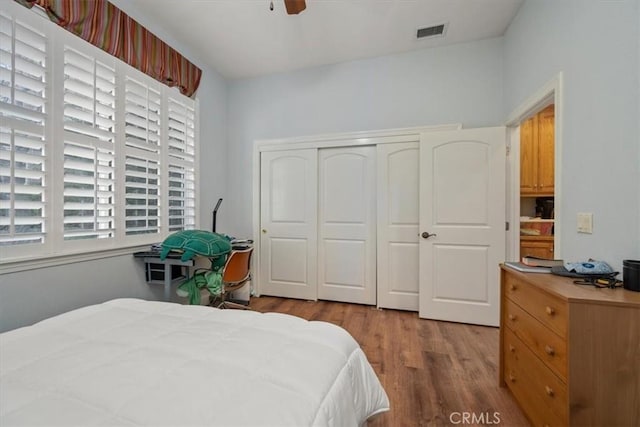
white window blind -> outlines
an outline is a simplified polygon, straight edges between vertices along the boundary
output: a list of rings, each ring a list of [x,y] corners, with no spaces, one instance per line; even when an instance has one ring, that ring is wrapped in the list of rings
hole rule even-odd
[[[0,271],[7,265],[33,260],[39,262],[48,258],[126,248],[160,242],[172,231],[196,228],[195,156],[197,103],[114,58],[54,24],[33,11],[10,1],[3,3],[0,13]]]
[[[160,85],[147,79],[135,79],[127,76],[125,86],[125,150],[126,154],[125,161],[126,176],[125,181],[125,227],[127,235],[144,234],[158,234],[160,230],[160,191],[161,171],[160,167],[161,113],[162,98]]]
[[[114,237],[115,221],[115,64],[104,64],[69,47],[65,47],[64,54],[64,240],[107,238]]]
[[[47,185],[45,163],[47,153],[45,135],[47,117],[46,113],[47,93],[47,46],[45,34],[29,25],[4,14],[0,14],[0,187],[0,246],[31,244],[43,243],[46,235],[46,219],[47,213],[45,191]]]
[[[193,101],[187,98],[178,99],[170,96],[168,100],[168,193],[169,231],[191,229],[195,228],[195,107]]]

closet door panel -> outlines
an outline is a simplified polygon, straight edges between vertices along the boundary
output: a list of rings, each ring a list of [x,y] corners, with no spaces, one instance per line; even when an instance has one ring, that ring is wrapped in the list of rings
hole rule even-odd
[[[419,253],[418,231],[419,221],[419,141],[403,143],[383,144],[377,146],[378,171],[377,176],[377,212],[378,220],[377,259],[378,281],[378,307],[418,311],[419,269],[418,265]]]
[[[348,287],[356,289],[364,287],[366,276],[365,265],[366,267],[366,241],[360,240],[353,241],[345,240],[338,240],[324,239],[324,281],[325,285]]]
[[[315,300],[317,283],[317,149],[287,150],[271,152],[262,152],[261,157],[261,207],[260,262],[261,294]]]
[[[506,132],[504,126],[422,134],[420,149],[420,260],[419,317],[424,318],[492,326],[498,326],[500,310],[499,297],[499,271],[497,267],[505,258],[505,140]]]
[[[320,299],[376,305],[376,258],[375,247],[376,243],[375,212],[375,146],[319,149],[319,198],[318,297]]]

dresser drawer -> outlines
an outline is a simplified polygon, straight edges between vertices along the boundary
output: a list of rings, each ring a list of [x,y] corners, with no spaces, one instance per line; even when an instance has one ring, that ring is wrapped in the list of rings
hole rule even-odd
[[[504,337],[503,372],[505,382],[523,408],[525,413],[535,426],[561,426],[568,425],[568,401],[566,385],[533,354],[522,341],[517,338],[512,331],[507,328],[503,331]]]
[[[512,275],[506,275],[506,279],[504,285],[504,295],[513,301],[542,323],[564,338],[566,337],[567,323],[567,305],[565,301],[540,290],[534,286],[520,280]]]
[[[566,341],[548,328],[509,299],[505,301],[503,325],[512,330],[514,334],[526,344],[532,352],[548,366],[553,371],[566,382],[567,374],[567,350]]]

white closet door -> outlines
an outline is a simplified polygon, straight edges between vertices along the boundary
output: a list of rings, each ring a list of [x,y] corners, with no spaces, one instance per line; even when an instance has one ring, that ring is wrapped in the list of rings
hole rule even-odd
[[[376,199],[375,195],[376,179],[375,155],[376,151],[374,146],[323,149],[319,150],[319,201],[318,298],[322,299],[374,305],[376,301]]]
[[[418,311],[418,298],[419,282],[418,278],[419,262],[419,143],[415,142],[384,144],[377,145],[378,179],[378,226],[377,231],[378,307]]]
[[[289,150],[261,153],[261,191],[260,286],[261,294],[315,300],[317,296],[317,149],[306,149],[304,150]]]
[[[505,127],[446,131],[421,134],[420,157],[420,270],[419,317],[434,319],[495,326],[499,324],[499,264],[505,258]]]

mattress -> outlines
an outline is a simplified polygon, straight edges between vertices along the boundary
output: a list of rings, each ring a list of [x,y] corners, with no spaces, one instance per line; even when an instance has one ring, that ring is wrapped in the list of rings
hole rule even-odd
[[[389,409],[388,398],[359,344],[343,329],[330,323],[311,321],[283,314],[220,309],[132,299],[119,299],[82,308],[0,335],[0,425],[155,426],[358,426],[373,415]]]

